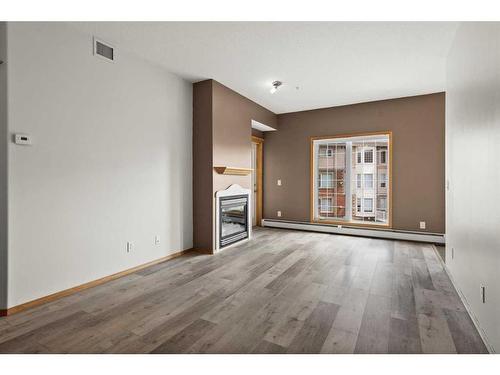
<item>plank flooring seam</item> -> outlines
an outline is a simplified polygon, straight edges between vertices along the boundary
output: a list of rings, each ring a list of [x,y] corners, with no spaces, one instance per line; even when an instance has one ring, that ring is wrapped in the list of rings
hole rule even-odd
[[[214,255],[192,253],[168,262],[159,263],[114,280],[0,319],[0,353],[312,353],[486,353],[486,347],[444,266],[432,246],[412,242],[351,237],[328,234],[257,228],[253,239]]]

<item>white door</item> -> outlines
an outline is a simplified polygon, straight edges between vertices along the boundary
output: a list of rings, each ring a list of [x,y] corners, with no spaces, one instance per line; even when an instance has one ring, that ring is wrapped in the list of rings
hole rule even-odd
[[[256,173],[257,165],[257,145],[254,143],[252,143],[252,175],[251,173],[252,179],[252,225],[256,227],[257,221],[256,215],[257,189],[257,171]]]

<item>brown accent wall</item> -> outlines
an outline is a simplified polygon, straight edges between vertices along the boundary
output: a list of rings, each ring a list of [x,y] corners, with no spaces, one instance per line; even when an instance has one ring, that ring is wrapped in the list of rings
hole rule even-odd
[[[277,118],[275,114],[245,97],[215,81],[213,87],[213,109],[214,123],[213,162],[214,166],[230,166],[247,168],[251,168],[251,138],[252,134],[251,121],[252,119],[271,126],[275,125]],[[230,185],[236,183],[245,188],[251,188],[251,175],[241,176],[222,175],[218,174],[214,171],[214,193],[219,190],[225,189]]]
[[[214,80],[208,80],[194,84],[193,89],[193,169],[194,229],[194,247],[206,250],[212,250],[215,214],[214,209],[214,197],[216,192],[236,183],[246,188],[251,188],[251,176],[242,176],[220,175],[213,170],[213,166],[227,166],[247,168],[251,168],[251,140],[252,132],[251,123],[252,119],[271,126],[276,126],[277,118],[275,114]]]
[[[264,132],[252,128],[251,130],[252,132],[252,136],[257,136],[255,137],[263,138],[264,136]]]
[[[212,227],[212,214],[213,206],[212,193],[213,189],[212,172],[212,166],[213,154],[212,150],[213,138],[212,94],[213,88],[212,81],[208,80],[193,84],[193,197],[193,247],[199,249],[211,249],[212,245],[213,232]]]
[[[264,218],[277,219],[276,211],[282,210],[282,220],[310,221],[310,137],[387,130],[393,131],[393,229],[420,231],[418,222],[427,221],[427,232],[445,233],[445,93],[427,95],[387,100],[278,115],[278,123],[279,131],[265,133],[264,162]],[[277,179],[282,179],[282,186],[277,186]]]

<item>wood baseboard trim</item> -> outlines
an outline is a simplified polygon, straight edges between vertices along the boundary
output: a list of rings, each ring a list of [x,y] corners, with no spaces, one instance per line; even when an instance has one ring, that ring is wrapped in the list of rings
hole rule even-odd
[[[24,303],[7,309],[0,310],[0,316],[7,316],[15,314],[28,309],[33,308],[76,293],[111,281],[128,275],[149,267],[178,257],[194,250],[190,248],[190,249],[183,250],[135,267],[85,283],[65,290]]]
[[[213,255],[214,253],[214,251],[210,249],[204,248],[193,248],[192,251],[194,251],[200,254],[204,254]]]

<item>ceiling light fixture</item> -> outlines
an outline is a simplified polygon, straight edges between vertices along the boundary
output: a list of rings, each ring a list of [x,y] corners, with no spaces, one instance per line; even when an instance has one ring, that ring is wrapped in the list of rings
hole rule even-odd
[[[282,82],[280,81],[276,81],[272,82],[272,88],[270,89],[270,93],[273,94],[275,93],[282,84]]]

